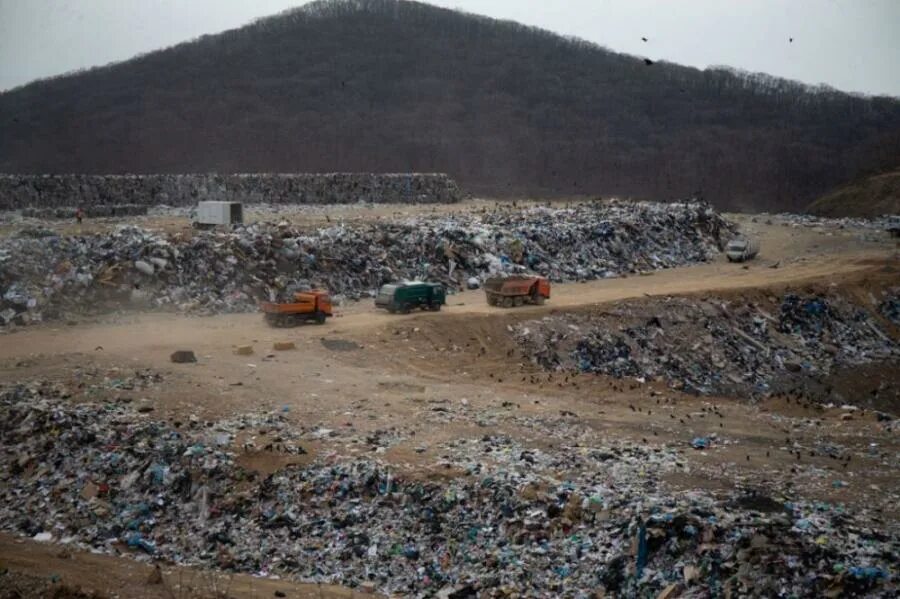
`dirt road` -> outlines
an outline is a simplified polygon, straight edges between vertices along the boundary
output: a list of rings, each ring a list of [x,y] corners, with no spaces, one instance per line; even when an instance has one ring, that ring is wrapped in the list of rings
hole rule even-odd
[[[659,271],[651,274],[552,286],[552,301],[543,307],[527,306],[517,309],[517,315],[542,313],[567,308],[653,295],[673,295],[794,284],[841,276],[870,269],[892,259],[895,250],[885,241],[862,241],[853,233],[827,237],[809,230],[753,223],[744,215],[738,221],[762,241],[764,250],[757,260],[744,265],[728,263],[723,257],[711,263]],[[266,342],[286,336],[304,338],[334,333],[344,334],[373,329],[405,319],[439,318],[488,313],[504,316],[503,312],[488,306],[483,291],[475,290],[448,296],[448,305],[441,314],[390,315],[376,309],[368,301],[352,302],[338,310],[337,318],[327,328],[301,327],[286,333],[267,328],[257,314],[225,315],[201,318],[161,313],[126,313],[77,326],[61,326],[56,323],[16,331],[12,342],[0,346],[0,359],[37,353],[89,352],[99,347],[119,353],[143,350],[148,357],[160,349],[167,358],[170,347],[188,344],[206,350],[229,345],[239,345],[258,340]]]

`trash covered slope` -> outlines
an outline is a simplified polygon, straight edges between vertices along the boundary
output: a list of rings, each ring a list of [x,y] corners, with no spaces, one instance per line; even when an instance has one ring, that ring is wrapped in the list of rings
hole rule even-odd
[[[400,279],[427,278],[460,289],[469,278],[483,278],[499,272],[537,272],[558,281],[588,280],[705,261],[716,253],[732,227],[705,203],[660,204],[611,202],[578,205],[574,208],[535,208],[519,211],[498,211],[450,216],[429,216],[369,225],[329,227],[305,232],[284,224],[253,224],[225,232],[197,232],[188,238],[182,235],[166,236],[133,227],[123,227],[112,233],[78,237],[24,236],[0,240],[0,324],[58,317],[67,311],[99,310],[134,304],[207,313],[255,310],[257,299],[267,298],[299,280],[325,287],[336,295],[355,299],[369,295],[382,284]]]
[[[315,582],[330,582],[408,596],[592,596],[601,589],[615,596],[730,596],[817,597],[861,593],[876,597],[895,596],[898,526],[862,509],[782,500],[735,491],[716,497],[707,491],[667,493],[661,479],[679,466],[679,451],[665,446],[653,448],[622,441],[583,443],[570,426],[547,449],[526,448],[502,434],[450,441],[443,451],[446,462],[467,472],[464,476],[439,482],[404,478],[387,466],[371,460],[335,460],[285,468],[267,477],[236,466],[239,434],[266,428],[282,452],[301,452],[304,439],[280,414],[257,414],[218,422],[173,424],[157,421],[124,403],[68,404],[65,389],[38,383],[5,387],[0,393],[1,528],[39,540],[61,542],[100,552]]]
[[[703,299],[676,297],[620,303],[606,313],[590,315],[556,315],[518,324],[513,331],[525,354],[545,369],[600,373],[605,375],[667,381],[672,387],[694,393],[746,396],[763,394],[796,385],[798,375],[823,376],[840,367],[900,359],[900,346],[874,315],[877,306],[864,307],[835,291],[822,295],[800,295],[791,293],[752,301],[708,297]],[[896,296],[888,292],[881,308],[888,317]]]
[[[880,304],[879,309],[880,313],[894,324],[900,327],[900,287],[894,287],[887,292],[886,296]]]

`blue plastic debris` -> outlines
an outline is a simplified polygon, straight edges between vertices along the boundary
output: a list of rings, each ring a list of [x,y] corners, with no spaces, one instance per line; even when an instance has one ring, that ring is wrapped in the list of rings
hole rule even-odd
[[[639,580],[642,577],[643,571],[647,563],[649,550],[647,541],[646,526],[641,524],[638,531],[638,547],[636,569],[636,575]]]
[[[856,578],[861,579],[875,580],[880,579],[885,579],[889,578],[888,574],[880,568],[874,567],[864,567],[854,566],[849,568],[850,575]]]
[[[809,530],[813,526],[811,521],[805,518],[797,520],[794,524],[795,528],[802,530]]]
[[[132,548],[137,548],[142,550],[149,554],[154,554],[156,551],[156,547],[154,543],[144,538],[141,533],[132,533],[127,540],[127,545]]]
[[[710,445],[710,440],[705,437],[695,437],[691,442],[691,446],[695,449],[707,449]]]

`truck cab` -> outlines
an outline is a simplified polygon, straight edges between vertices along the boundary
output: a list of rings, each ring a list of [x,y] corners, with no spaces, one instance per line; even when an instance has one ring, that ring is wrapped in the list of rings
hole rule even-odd
[[[887,222],[886,231],[893,237],[900,237],[900,216],[890,216]]]
[[[426,309],[438,312],[446,301],[446,295],[443,285],[436,283],[416,282],[384,284],[379,290],[375,298],[375,304],[377,308],[385,309],[392,313],[408,313],[413,309]]]

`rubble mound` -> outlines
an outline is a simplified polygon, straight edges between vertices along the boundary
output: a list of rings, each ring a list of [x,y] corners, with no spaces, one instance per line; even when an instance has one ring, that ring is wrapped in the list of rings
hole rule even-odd
[[[587,595],[601,589],[618,596],[657,596],[661,593],[817,597],[859,593],[888,597],[898,590],[890,571],[896,564],[897,526],[871,513],[818,503],[751,498],[742,490],[716,497],[705,491],[666,493],[660,479],[677,465],[679,452],[669,447],[650,448],[622,441],[589,447],[562,442],[553,450],[530,449],[503,435],[450,441],[444,455],[468,475],[435,483],[399,476],[389,467],[370,460],[316,462],[309,466],[292,466],[267,476],[237,467],[233,445],[240,429],[263,426],[279,438],[282,451],[299,452],[298,435],[278,413],[175,428],[119,404],[69,404],[54,387],[29,383],[0,390],[1,528],[39,540],[60,542],[94,551],[308,581],[370,587],[407,596],[443,596]]]
[[[900,326],[900,287],[894,287],[889,290],[886,295],[887,295],[879,305],[879,310],[881,314],[895,325]]]
[[[99,311],[132,305],[204,313],[255,311],[259,299],[269,299],[299,280],[328,288],[334,295],[354,299],[372,295],[380,285],[397,280],[420,278],[444,282],[451,290],[463,288],[471,277],[482,279],[503,272],[536,272],[557,281],[580,281],[701,262],[716,254],[732,226],[705,203],[622,203],[610,202],[579,205],[573,208],[539,208],[446,216],[429,216],[369,225],[328,227],[306,232],[281,223],[239,226],[228,232],[198,232],[186,239],[182,234],[169,236],[127,226],[110,233],[85,236],[31,236],[0,240],[0,324],[58,317],[66,311]]]
[[[818,295],[800,295],[792,293],[752,301],[739,299],[674,297],[624,302],[603,313],[555,315],[518,324],[513,331],[525,354],[545,369],[587,372],[613,376],[667,381],[673,388],[700,394],[724,394],[744,397],[765,394],[795,384],[797,375],[818,377],[832,373],[836,368],[900,359],[900,345],[880,324],[871,307],[867,308],[835,291]],[[881,307],[888,316],[897,297],[888,295]]]

